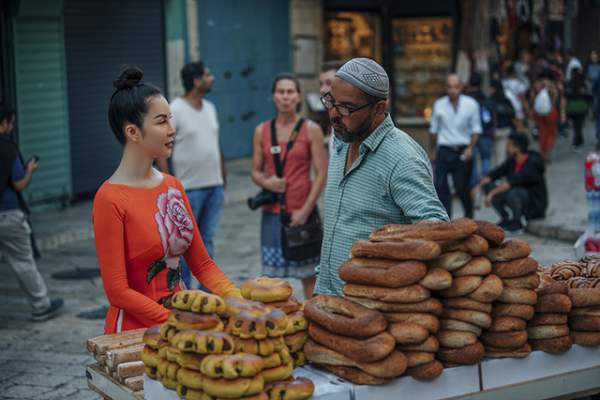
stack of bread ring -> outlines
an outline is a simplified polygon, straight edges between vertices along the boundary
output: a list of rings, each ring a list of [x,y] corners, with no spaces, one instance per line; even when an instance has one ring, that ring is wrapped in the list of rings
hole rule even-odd
[[[160,332],[161,328],[161,324],[157,324],[152,326],[145,331],[143,337],[144,348],[142,350],[141,355],[141,359],[144,365],[144,373],[151,379],[157,379],[157,371],[158,365],[164,357],[159,356],[159,352],[164,353],[165,349],[169,344],[168,341],[162,338]]]
[[[569,314],[568,322],[573,343],[583,346],[600,346],[600,288],[570,288],[568,292],[570,298],[572,302],[572,308]]]
[[[492,272],[503,280],[503,292],[493,305],[492,314],[493,319],[491,327],[482,335],[482,340],[486,347],[486,356],[498,358],[506,357],[521,358],[528,356],[531,352],[531,347],[528,342],[527,322],[533,318],[538,297],[535,290],[538,286],[540,281],[537,272],[539,265],[536,260],[530,257],[531,249],[526,241],[515,239],[498,243],[488,251],[487,256],[492,263]]]
[[[304,348],[307,359],[322,368],[354,383],[374,385],[386,383],[391,379],[400,376],[405,372],[407,365],[407,359],[402,353],[396,350],[396,339],[386,330],[388,325],[386,320],[382,313],[362,306],[347,299],[333,296],[320,295],[305,301],[305,314],[310,321],[309,332],[309,339]]]
[[[267,307],[273,308],[283,311],[287,316],[287,325],[284,333],[283,340],[288,349],[296,367],[304,365],[306,360],[303,349],[308,337],[307,331],[308,327],[308,322],[304,316],[302,304],[297,301],[292,295],[292,286],[287,282],[279,278],[272,278],[264,276],[246,281],[240,286],[242,296],[246,299],[263,303]]]
[[[566,351],[572,347],[572,340],[569,334],[569,328],[567,324],[569,312],[571,311],[572,303],[568,295],[568,290],[564,282],[558,282],[554,280],[548,272],[540,267],[537,272],[539,279],[539,285],[536,290],[538,297],[535,307],[535,314],[533,318],[528,321],[528,341],[533,351],[542,351],[550,353],[560,353]]]

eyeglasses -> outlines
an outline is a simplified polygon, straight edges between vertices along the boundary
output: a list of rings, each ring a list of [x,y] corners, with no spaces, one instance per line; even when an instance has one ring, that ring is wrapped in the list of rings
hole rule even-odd
[[[327,110],[332,110],[330,109],[335,108],[338,113],[342,116],[348,116],[355,112],[377,103],[379,100],[365,104],[361,106],[354,108],[339,104],[335,103],[335,100],[331,94],[329,92],[320,98],[322,103]]]

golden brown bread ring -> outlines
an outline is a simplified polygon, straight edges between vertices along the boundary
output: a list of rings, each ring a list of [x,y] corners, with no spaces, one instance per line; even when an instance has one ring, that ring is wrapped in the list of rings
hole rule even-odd
[[[538,302],[535,307],[537,313],[570,313],[572,306],[572,302],[568,295],[560,294],[548,294],[539,296]]]
[[[442,302],[444,308],[459,309],[471,310],[483,312],[489,314],[492,310],[492,304],[487,303],[483,303],[472,299],[466,298],[452,298],[448,299],[443,299]]]
[[[407,363],[406,357],[400,352],[394,351],[381,360],[367,363],[361,362],[357,362],[349,358],[338,352],[321,345],[311,340],[306,343],[304,350],[307,359],[314,363],[347,366],[356,367],[372,375],[383,378],[393,378],[402,375],[406,369]]]
[[[284,301],[265,303],[265,305],[271,308],[276,308],[282,310],[286,314],[292,314],[302,309],[302,305],[295,297],[291,297]]]
[[[521,277],[511,278],[504,278],[503,280],[504,286],[508,287],[530,289],[537,289],[540,284],[540,276],[535,272]]]
[[[253,377],[249,378],[228,379],[218,378],[217,379],[205,377],[203,379],[203,391],[210,396],[222,398],[236,398],[259,394],[263,390],[265,381],[262,374],[259,374]]]
[[[600,288],[585,288],[583,289],[569,289],[569,296],[571,299],[573,307],[579,307],[600,306]]]
[[[535,315],[535,310],[534,306],[523,304],[509,304],[495,303],[491,314],[494,318],[504,316],[508,316],[512,317],[521,318],[527,321],[531,319]]]
[[[476,220],[477,227],[476,234],[481,236],[493,245],[496,246],[500,246],[504,240],[505,235],[503,229],[497,225],[487,221]]]
[[[235,343],[235,353],[241,352],[245,353],[258,355],[263,356],[268,356],[276,352],[278,352],[285,346],[283,337],[279,337],[277,338],[266,338],[261,340],[251,339],[244,339],[236,338]]]
[[[341,378],[349,381],[356,384],[361,385],[381,385],[389,382],[389,379],[380,378],[369,374],[357,368],[353,367],[339,366],[323,364],[319,364],[317,367],[331,373],[336,375]]]
[[[478,336],[473,333],[464,331],[440,330],[436,335],[441,346],[447,348],[462,348],[469,345],[473,344],[477,342]]]
[[[551,325],[563,325],[568,323],[568,314],[556,313],[536,313],[533,319],[527,322],[528,326]]]
[[[216,332],[210,331],[206,332],[194,330],[185,330],[176,333],[169,342],[173,346],[184,352],[194,352],[200,354],[204,354],[223,353],[230,354],[234,351],[235,341],[230,335],[222,332]]]
[[[157,367],[161,359],[158,354],[158,351],[147,345],[145,345],[142,350],[141,353],[140,357],[145,366],[152,367]]]
[[[177,333],[177,329],[176,328],[165,323],[161,325],[160,330],[160,336],[162,340],[168,341]]]
[[[145,365],[144,366],[144,374],[149,378],[155,380],[157,379],[157,367],[152,367]]]
[[[342,335],[349,335],[356,337],[368,338],[384,331],[387,327],[387,322],[384,316],[379,312],[365,307],[343,298],[332,296],[320,295],[307,300],[305,303],[304,313],[308,319],[319,324],[329,331],[335,333]]]
[[[485,354],[486,357],[495,358],[524,358],[528,356],[533,351],[529,343],[525,343],[522,347],[515,349],[507,349],[497,348],[490,346],[485,346],[486,353]]]
[[[471,261],[472,257],[469,253],[458,251],[454,251],[441,254],[440,256],[432,260],[427,263],[430,268],[436,267],[441,268],[448,271],[453,271],[457,270],[466,265]]]
[[[583,315],[592,316],[600,316],[600,307],[596,306],[591,306],[593,307],[588,307],[572,308],[569,314],[571,316],[585,316]]]
[[[332,333],[315,323],[311,323],[308,332],[312,340],[326,347],[335,349],[340,353],[358,362],[372,362],[383,359],[393,351],[396,344],[395,338],[389,332],[382,332],[372,337],[364,339],[357,339]]]
[[[481,337],[481,341],[487,346],[503,349],[514,349],[519,348],[526,344],[528,339],[528,335],[527,331],[523,331],[503,332],[485,332]]]
[[[492,265],[492,269],[493,273],[502,278],[513,278],[520,277],[536,272],[539,265],[536,260],[530,257],[500,262],[494,262]]]
[[[431,241],[421,241],[421,240],[402,242],[378,242],[359,240],[353,243],[351,251],[352,257],[359,258],[365,257],[368,258],[380,258],[403,261],[404,260],[414,260],[423,261],[432,259],[437,257],[441,252],[440,246],[436,243]]]
[[[289,360],[279,366],[263,370],[261,374],[262,374],[266,383],[279,381],[286,380],[292,377],[294,366],[294,361],[290,355]]]
[[[407,360],[407,368],[414,368],[434,361],[435,357],[435,353],[425,352],[403,352]]]
[[[418,282],[424,277],[427,272],[427,268],[424,263],[417,261],[407,261],[399,262],[392,266],[372,267],[364,267],[355,265],[353,258],[343,263],[339,270],[340,277],[344,282],[376,286],[395,288],[410,285]]]
[[[224,327],[222,322],[216,314],[201,314],[187,311],[183,311],[176,309],[172,309],[167,319],[166,323],[174,327],[179,331],[189,329],[204,330],[223,331]]]
[[[418,344],[398,346],[398,349],[403,352],[409,351],[424,352],[436,353],[439,349],[439,342],[435,336],[431,335],[423,342]]]
[[[549,325],[531,326],[527,328],[528,335],[529,339],[550,339],[569,335],[569,329],[568,325],[565,324],[561,325]]]
[[[480,276],[465,276],[461,277],[457,277],[453,278],[452,285],[449,289],[443,290],[439,292],[439,295],[446,298],[458,297],[462,297],[467,295],[475,291],[481,284],[484,279]]]
[[[286,381],[274,382],[266,384],[264,390],[269,399],[270,400],[301,400],[310,398],[314,392],[315,388],[314,384],[310,379],[299,377]]]
[[[482,343],[478,341],[474,344],[457,349],[440,348],[437,354],[437,358],[441,361],[445,363],[460,365],[465,365],[476,364],[482,359],[485,354],[485,349]]]
[[[261,276],[243,282],[240,286],[240,290],[243,297],[250,300],[263,302],[267,303],[271,302],[286,301],[292,294],[292,287],[288,282],[280,278],[273,278],[265,276]]]
[[[308,338],[308,334],[307,331],[300,331],[290,335],[284,336],[284,341],[290,352],[296,352],[300,351],[303,347]]]
[[[236,297],[229,297],[225,299],[226,309],[224,316],[227,318],[238,314],[242,311],[247,310],[263,310],[265,306],[263,303],[242,298]]]
[[[577,331],[570,329],[570,335],[572,339],[574,344],[589,347],[593,347],[600,346],[600,332],[596,331],[597,332],[583,331]]]
[[[476,234],[474,234],[462,240],[448,241],[438,242],[442,248],[442,252],[457,251],[461,251],[466,252],[474,256],[482,255],[486,254],[489,249],[489,245],[488,241],[481,236]]]
[[[431,362],[411,368],[407,368],[406,375],[410,376],[415,379],[421,381],[429,381],[434,379],[440,376],[443,372],[444,366],[437,360],[430,361]]]
[[[358,297],[347,296],[346,298],[352,301],[368,308],[384,312],[416,312],[429,313],[440,316],[443,310],[443,304],[437,299],[433,298],[429,298],[420,302],[414,303],[393,303]]]
[[[298,332],[307,330],[308,326],[308,321],[305,317],[303,311],[297,311],[294,313],[288,315],[288,321],[287,326],[285,331],[285,335],[290,335]]]
[[[176,362],[172,362],[165,360],[161,360],[157,367],[157,375],[163,378],[166,378],[177,381],[177,377],[178,371],[182,368]]]
[[[245,377],[253,377],[262,371],[264,367],[264,363],[262,358],[255,355],[242,353],[228,355],[226,354],[216,354],[208,355],[202,360],[201,367],[201,371],[204,376],[211,378],[218,378],[235,379]]]
[[[226,307],[224,300],[219,296],[199,290],[183,290],[176,293],[172,296],[171,303],[174,308],[184,311],[191,311],[196,313],[209,314],[215,313],[219,315],[225,315]]]
[[[492,323],[492,319],[489,314],[482,312],[473,310],[455,309],[445,309],[443,313],[443,317],[449,319],[453,319],[469,323],[478,326],[478,327],[487,329]]]
[[[176,362],[183,368],[199,371],[202,361],[207,355],[202,355],[194,353],[184,352],[180,352],[177,357]]]
[[[452,285],[453,278],[451,273],[441,268],[433,267],[428,270],[426,275],[418,283],[429,290],[442,290],[450,288]]]
[[[493,318],[492,325],[488,329],[488,331],[493,332],[504,332],[519,331],[523,331],[527,329],[527,323],[524,319],[518,318],[505,316],[503,317],[499,317]]]
[[[469,298],[478,301],[486,303],[490,303],[500,297],[503,291],[504,286],[502,280],[498,276],[491,274],[484,278],[479,287],[474,291],[468,295]]]
[[[526,241],[518,239],[514,239],[503,242],[499,247],[490,249],[487,253],[487,257],[493,262],[502,262],[514,260],[527,257],[531,254],[531,249],[529,245]]]
[[[234,335],[243,339],[249,339],[251,338],[260,340],[268,337],[273,338],[283,336],[288,327],[288,316],[282,310],[275,308],[264,307],[263,310],[243,310],[239,313],[230,317],[226,331]]]
[[[569,316],[569,325],[573,330],[578,331],[600,331],[600,317],[596,316]]]
[[[492,265],[490,261],[485,257],[473,257],[468,263],[456,270],[452,271],[452,275],[456,277],[465,276],[476,275],[481,276],[485,276],[489,275],[492,271]]]
[[[535,291],[528,289],[516,288],[504,287],[502,293],[497,299],[498,302],[512,304],[524,304],[531,305],[535,306],[537,302],[537,294]]]
[[[453,240],[465,238],[472,234],[477,230],[477,226],[473,220],[462,218],[447,222],[439,221],[424,221],[416,224],[408,225],[386,225],[374,230],[369,236],[369,240],[377,242],[388,241],[400,241],[409,239],[414,240],[429,240],[438,241]]]
[[[564,352],[568,350],[572,347],[573,341],[571,336],[566,336],[558,337],[547,339],[530,339],[529,342],[533,350],[543,351],[549,353],[560,353]]]
[[[143,336],[142,341],[145,345],[154,349],[158,349],[160,340],[162,339],[160,334],[161,324],[157,324],[150,327],[144,332]]]
[[[160,339],[163,341],[159,343],[163,344],[158,349],[158,354],[160,358],[166,359],[167,357],[167,351],[170,346],[168,341],[165,341],[164,339]]]
[[[389,333],[393,336],[395,340],[398,345],[406,345],[422,343],[424,341],[429,337],[429,331],[424,327],[418,324],[410,322],[400,322],[398,323],[390,323],[388,329]]]
[[[439,320],[437,316],[426,313],[384,313],[386,319],[390,322],[410,323],[414,323],[419,325],[427,329],[431,333],[436,333],[439,329],[440,324]]]
[[[290,353],[287,349],[284,353],[283,349],[280,351],[272,354],[268,356],[262,357],[264,364],[264,369],[268,369],[280,366],[286,362],[284,361],[289,361],[288,357]]]
[[[180,368],[177,372],[176,380],[181,384],[188,388],[196,390],[202,390],[203,386],[202,385],[204,377],[199,371],[184,368]]]
[[[343,291],[346,296],[362,297],[377,300],[389,302],[408,303],[415,303],[423,301],[430,297],[430,291],[419,284],[416,284],[399,288],[389,288],[352,284],[344,284]]]
[[[171,362],[177,362],[178,358],[181,353],[181,351],[175,347],[169,345],[166,349],[166,359]]]
[[[444,330],[468,332],[475,334],[476,336],[480,336],[482,332],[482,328],[472,324],[458,320],[442,318],[440,319],[441,329]]]

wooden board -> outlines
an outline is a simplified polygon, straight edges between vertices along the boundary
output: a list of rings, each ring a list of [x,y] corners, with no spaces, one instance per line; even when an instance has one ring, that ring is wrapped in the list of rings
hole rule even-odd
[[[107,399],[116,400],[138,400],[143,399],[143,393],[141,398],[133,392],[137,392],[125,386],[103,372],[99,366],[95,364],[91,364],[86,367],[86,374],[88,387]]]
[[[94,355],[103,355],[109,350],[121,348],[137,344],[142,343],[142,337],[147,328],[140,328],[142,329],[131,330],[116,334],[104,335],[88,339],[86,343],[87,350]]]

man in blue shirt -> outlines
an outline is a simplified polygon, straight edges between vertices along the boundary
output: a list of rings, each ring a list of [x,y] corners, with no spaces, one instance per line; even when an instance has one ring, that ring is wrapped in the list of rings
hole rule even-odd
[[[15,273],[22,287],[29,297],[32,308],[32,321],[43,321],[54,317],[63,305],[63,300],[59,298],[50,300],[45,282],[39,272],[33,256],[33,252],[30,239],[31,230],[25,213],[20,209],[17,195],[17,191],[25,189],[31,181],[33,172],[38,168],[37,160],[31,160],[25,167],[21,161],[15,144],[8,138],[15,125],[15,113],[13,109],[5,105],[0,105],[0,252],[8,262]]]

